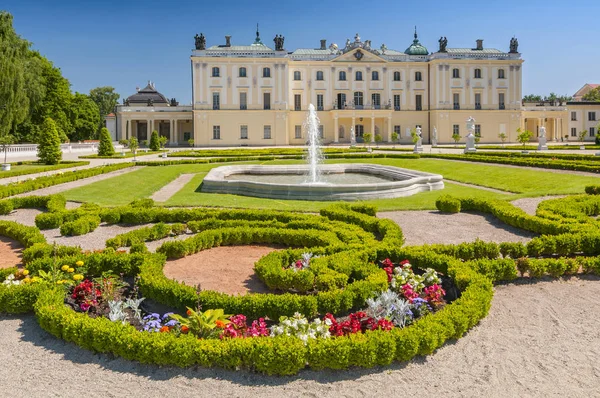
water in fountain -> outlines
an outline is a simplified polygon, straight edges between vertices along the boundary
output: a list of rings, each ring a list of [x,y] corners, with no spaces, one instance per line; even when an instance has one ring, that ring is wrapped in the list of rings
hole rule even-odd
[[[313,104],[310,104],[307,118],[305,122],[305,131],[307,132],[308,140],[308,155],[307,159],[309,167],[309,171],[307,183],[320,183],[320,174],[319,166],[323,161],[323,156],[321,148],[321,140],[319,130],[320,122]]]

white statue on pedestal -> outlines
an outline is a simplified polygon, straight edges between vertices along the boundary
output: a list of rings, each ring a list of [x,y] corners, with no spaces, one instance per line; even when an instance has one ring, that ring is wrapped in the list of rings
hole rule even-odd
[[[421,127],[417,127],[416,130],[416,135],[417,141],[416,139],[415,145],[413,151],[415,153],[421,153],[423,152],[422,143],[422,132]]]
[[[431,141],[432,146],[435,147],[437,146],[437,138],[438,140],[437,133],[437,129],[434,125]]]
[[[538,145],[538,151],[541,151],[548,150],[547,144],[546,133],[546,128],[542,125],[539,130]]]
[[[354,126],[353,125],[350,129],[350,135],[351,147],[355,147],[356,145],[356,138],[354,128]]]
[[[474,133],[475,129],[475,120],[471,115],[468,120],[466,125],[468,134],[467,133],[466,140],[466,146],[464,150],[464,153],[474,153],[476,152],[475,143],[475,137]]]

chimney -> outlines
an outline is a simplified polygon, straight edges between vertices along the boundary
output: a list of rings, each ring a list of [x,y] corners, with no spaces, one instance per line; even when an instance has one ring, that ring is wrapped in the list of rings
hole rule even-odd
[[[326,40],[327,39],[321,39],[320,42],[320,48],[321,50],[325,50],[327,49]]]
[[[225,37],[226,41],[225,47],[231,47],[231,37],[230,35],[226,35]]]
[[[477,43],[476,50],[483,50],[483,39],[477,39],[476,42]]]

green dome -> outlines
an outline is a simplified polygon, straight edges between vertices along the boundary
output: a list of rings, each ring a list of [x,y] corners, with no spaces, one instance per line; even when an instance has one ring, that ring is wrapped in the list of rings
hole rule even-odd
[[[405,53],[409,55],[428,55],[428,51],[427,48],[420,44],[419,40],[418,39],[417,33],[415,27],[415,31],[413,43],[405,50]]]

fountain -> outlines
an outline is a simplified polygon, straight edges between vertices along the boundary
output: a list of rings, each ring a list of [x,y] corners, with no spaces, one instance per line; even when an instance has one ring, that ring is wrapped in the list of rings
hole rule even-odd
[[[443,176],[395,167],[361,163],[345,164],[323,164],[323,158],[319,128],[320,122],[314,107],[311,103],[304,128],[308,137],[307,162],[302,165],[232,165],[213,168],[205,177],[201,186],[201,191],[209,193],[224,193],[269,198],[305,200],[357,200],[391,198],[407,196],[420,192],[444,189]],[[351,143],[356,142],[353,126],[351,130]]]

